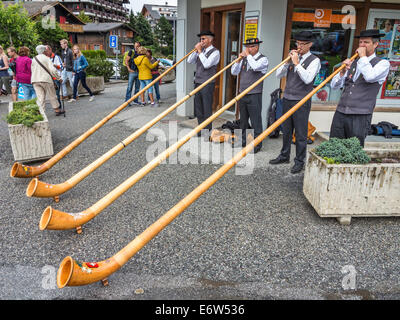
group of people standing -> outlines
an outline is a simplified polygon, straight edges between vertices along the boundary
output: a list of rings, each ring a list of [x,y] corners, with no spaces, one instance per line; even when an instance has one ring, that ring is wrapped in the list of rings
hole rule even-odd
[[[20,47],[18,51],[13,47],[8,47],[6,56],[2,47],[0,45],[0,89],[4,87],[2,94],[12,94],[12,100],[17,102],[19,88],[23,91],[23,100],[29,100],[37,97],[37,104],[44,110],[45,100],[49,100],[57,116],[66,112],[61,109],[61,100],[65,100],[69,99],[68,102],[75,102],[77,98],[79,81],[88,92],[90,96],[89,101],[93,101],[94,95],[86,83],[86,74],[85,70],[88,66],[88,62],[77,45],[73,45],[72,50],[68,47],[68,40],[64,39],[60,41],[61,49],[61,56],[54,53],[50,45],[38,45],[36,48],[37,55],[32,59],[30,57],[30,49],[24,46]],[[73,92],[71,99],[69,98],[66,84],[68,80]]]
[[[136,41],[132,50],[130,50],[126,56],[124,61],[129,73],[128,83],[125,100],[126,101],[130,100],[132,96],[132,91],[134,87],[134,95],[147,86],[160,75],[158,68],[159,64],[159,61],[153,57],[151,49],[148,49],[141,45],[140,42]],[[146,90],[148,99],[146,99],[145,92],[140,93],[140,101],[137,96],[130,105],[145,106],[149,100],[152,107],[157,107],[161,103],[160,99],[159,80],[153,86],[151,86]],[[153,91],[155,91],[155,98],[153,92]]]
[[[344,60],[345,68],[332,79],[331,85],[333,89],[344,88],[331,124],[330,137],[343,138],[357,137],[363,147],[371,124],[372,114],[376,104],[376,98],[380,88],[388,75],[390,65],[388,61],[377,57],[375,51],[379,43],[379,39],[383,36],[377,29],[363,30],[358,37],[359,41],[358,58],[354,61],[348,59]],[[321,67],[320,59],[310,51],[314,41],[313,33],[306,31],[301,31],[294,36],[295,43],[297,48],[289,52],[290,60],[277,69],[276,76],[280,79],[286,77],[286,82],[283,98],[283,113],[287,112],[313,90],[314,81]],[[307,147],[308,122],[311,109],[311,99],[308,99],[298,110],[282,123],[283,142],[280,154],[268,163],[275,165],[290,162],[290,156],[293,131],[296,135],[294,164],[291,169],[292,174],[300,173],[304,169]],[[268,65],[268,58],[259,52],[259,47],[262,42],[257,38],[246,39],[243,44],[245,48],[239,55],[243,58],[232,66],[231,73],[236,76],[240,75],[239,94],[267,73]],[[211,44],[215,36],[211,31],[204,31],[197,35],[201,41],[195,45],[196,51],[189,56],[188,63],[196,63],[196,71],[194,81],[195,88],[216,74],[220,58],[220,52]],[[248,143],[246,134],[246,130],[250,128],[250,122],[254,132],[254,139],[262,133],[262,120],[261,116],[263,83],[261,82],[244,96],[239,102],[241,138],[242,148]],[[194,114],[200,124],[212,115],[212,108],[215,84],[215,80],[208,84],[194,96]],[[211,122],[205,129],[207,141],[212,127]],[[262,146],[261,142],[254,149],[254,153],[260,152]]]

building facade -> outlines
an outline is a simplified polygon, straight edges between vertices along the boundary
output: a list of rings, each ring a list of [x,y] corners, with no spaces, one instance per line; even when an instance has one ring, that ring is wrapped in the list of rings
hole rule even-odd
[[[134,40],[135,32],[129,25],[122,23],[108,22],[110,23],[90,23],[86,24],[83,28],[85,32],[78,36],[77,42],[81,50],[102,50],[106,51],[107,56],[115,55],[114,49],[110,48],[109,40],[111,35],[116,35],[118,40],[118,45],[117,49],[120,54],[124,54],[128,50],[134,47]]]
[[[26,11],[31,19],[35,19],[40,16],[46,16],[48,15],[52,18],[49,20],[54,19],[64,31],[68,33],[70,43],[77,43],[78,35],[84,32],[83,26],[86,24],[77,17],[66,7],[59,1],[27,1],[21,2],[19,2]],[[15,5],[15,1],[3,1],[4,6]]]
[[[358,41],[354,37],[366,28],[376,28],[385,34],[378,47],[377,53],[379,57],[390,61],[391,70],[377,97],[377,103],[372,122],[387,121],[400,125],[400,0],[360,0],[352,1],[338,0],[334,1],[314,0],[200,0],[178,0],[177,37],[177,60],[191,50],[198,41],[197,35],[200,30],[208,29],[215,33],[214,45],[222,52],[219,70],[236,58],[243,49],[242,44],[247,37],[258,37],[263,42],[260,46],[260,52],[268,57],[270,69],[279,64],[294,46],[293,35],[302,30],[312,31],[316,40],[311,51],[321,59],[322,67],[314,82],[315,87],[333,72],[347,57],[352,56],[358,46]],[[329,84],[314,94],[310,119],[318,131],[329,131],[332,118],[341,94],[341,90],[331,90]],[[237,95],[239,79],[231,75],[229,71],[217,79],[214,95],[214,111],[219,109]],[[177,68],[177,98],[180,99],[193,89],[194,66],[183,62]],[[267,111],[270,101],[270,94],[280,86],[283,90],[286,84],[273,74],[264,81],[262,118],[264,129],[266,128]],[[191,98],[177,110],[178,115],[193,116],[193,102]],[[238,110],[236,105],[228,111],[238,116]]]
[[[168,5],[168,2],[166,2],[165,5],[151,4],[144,4],[142,9],[141,14],[146,18],[153,30],[159,19],[162,17],[166,18],[171,24],[171,26],[173,26],[177,16],[177,7]]]
[[[118,22],[129,23],[128,15],[130,10],[123,5],[126,4],[130,4],[129,0],[82,0],[78,1],[74,0],[60,0],[61,3],[71,11],[72,11],[74,15],[78,15],[82,11],[84,11],[85,15],[92,18],[93,22],[97,21],[100,22]],[[33,2],[40,1],[44,1],[42,0],[30,0]]]

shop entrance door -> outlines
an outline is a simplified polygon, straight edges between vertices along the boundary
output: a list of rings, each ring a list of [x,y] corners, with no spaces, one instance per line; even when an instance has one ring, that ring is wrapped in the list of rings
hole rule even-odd
[[[231,12],[226,12],[224,16],[225,29],[224,60],[224,65],[227,65],[238,57],[241,51],[241,33],[242,35],[241,29],[242,13],[239,11],[235,11]],[[224,75],[223,80],[222,105],[224,105],[233,99],[237,95],[238,83],[238,77],[232,75],[229,69]],[[230,112],[235,113],[236,109],[236,104],[227,110]]]

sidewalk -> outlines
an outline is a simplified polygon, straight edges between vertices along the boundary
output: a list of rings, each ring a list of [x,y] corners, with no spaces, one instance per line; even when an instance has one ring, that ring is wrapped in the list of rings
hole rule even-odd
[[[281,146],[281,138],[264,140],[262,151],[254,155],[254,167],[251,174],[238,174],[235,167],[227,173],[122,267],[109,277],[110,286],[105,288],[99,283],[81,287],[56,288],[55,277],[60,261],[68,255],[79,261],[95,262],[107,259],[123,248],[212,174],[222,165],[222,161],[213,163],[207,155],[227,151],[217,144],[203,143],[196,137],[192,138],[175,156],[175,163],[169,159],[157,167],[84,226],[82,235],[72,230],[39,230],[38,225],[42,213],[47,206],[67,212],[80,212],[90,207],[139,170],[159,151],[177,141],[170,128],[178,128],[178,135],[188,132],[189,128],[182,125],[188,118],[178,117],[174,111],[69,191],[60,196],[59,204],[48,198],[28,198],[25,194],[29,179],[17,179],[9,176],[13,160],[6,123],[0,120],[0,183],[2,195],[0,199],[0,262],[0,299],[121,299],[125,300],[232,299],[266,300],[271,299],[400,299],[400,244],[398,240],[400,220],[395,218],[354,218],[350,226],[342,226],[334,219],[320,219],[302,193],[303,174],[292,175],[289,171],[292,163],[273,167],[267,162],[278,154]],[[39,178],[43,182],[55,184],[66,181],[175,102],[175,83],[160,86],[163,103],[159,108],[141,107],[127,107]],[[122,103],[126,87],[121,83],[107,86],[105,91],[90,102],[85,95],[76,104],[66,103],[66,117],[56,117],[48,104],[46,109],[52,132],[55,152],[58,152]],[[356,288],[343,287],[344,267],[351,265],[356,271]],[[0,119],[6,115],[6,104],[0,104]]]

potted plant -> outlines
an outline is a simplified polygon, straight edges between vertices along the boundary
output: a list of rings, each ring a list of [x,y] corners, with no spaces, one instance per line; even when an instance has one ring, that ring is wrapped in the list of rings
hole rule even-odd
[[[333,138],[323,143],[316,148],[310,151],[304,174],[303,193],[320,217],[336,217],[340,223],[346,225],[351,224],[351,217],[384,217],[400,215],[400,150],[392,149],[386,149],[364,150],[356,137],[348,139],[341,139]]]
[[[45,114],[36,103],[36,99],[26,101],[16,102],[9,102],[9,112],[6,118],[8,125],[10,140],[15,161],[33,161],[50,158],[53,154],[53,144],[48,120]]]

